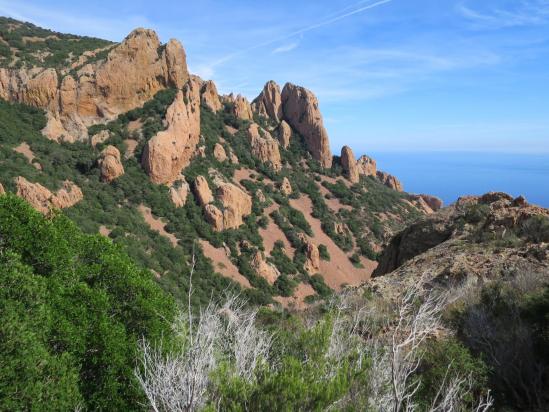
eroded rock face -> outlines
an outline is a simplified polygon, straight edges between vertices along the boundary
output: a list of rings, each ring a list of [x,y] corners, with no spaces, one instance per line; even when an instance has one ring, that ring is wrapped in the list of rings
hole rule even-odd
[[[374,178],[377,174],[377,165],[375,160],[365,155],[363,155],[358,159],[357,163],[357,167],[360,175],[369,176],[374,176]]]
[[[0,69],[0,96],[6,100],[21,102],[45,109],[48,113],[48,124],[43,133],[52,140],[73,142],[77,140],[87,141],[87,126],[113,119],[120,114],[141,106],[145,102],[149,100],[159,91],[168,87],[180,88],[189,80],[184,49],[178,41],[172,39],[163,49],[155,32],[143,29],[136,29],[126,37],[124,41],[111,49],[106,59],[87,64],[77,70],[74,76],[70,74],[60,78],[54,69]]]
[[[184,177],[180,177],[182,178],[178,180],[170,187],[170,197],[173,204],[177,207],[182,207],[186,204],[188,195],[190,190],[189,184],[185,181]]]
[[[251,261],[251,265],[258,275],[266,280],[272,285],[280,275],[280,273],[276,267],[270,263],[266,261],[264,256],[261,251],[257,251]]]
[[[248,132],[248,136],[251,145],[252,155],[260,160],[264,163],[269,164],[276,170],[280,170],[282,166],[282,163],[280,154],[278,141],[272,138],[269,132],[262,130],[257,124],[253,123],[249,126]],[[260,136],[262,132],[263,136]]]
[[[435,196],[425,194],[416,195],[419,197],[435,212],[439,210],[443,207],[443,201],[439,198]]]
[[[253,120],[253,115],[252,111],[251,106],[247,99],[241,95],[237,95],[236,97],[229,96],[232,100],[233,104],[233,114],[238,118],[242,120]]]
[[[281,121],[283,116],[281,94],[279,85],[273,81],[268,81],[265,85],[261,93],[252,103],[252,109],[257,113],[263,116],[270,118],[277,123]]]
[[[307,241],[305,247],[306,261],[304,265],[305,270],[310,274],[317,274],[320,270],[320,254],[317,246],[311,241]]]
[[[351,183],[358,183],[360,179],[359,169],[358,169],[356,160],[354,154],[352,150],[349,146],[343,146],[341,153],[341,164],[345,175]]]
[[[159,184],[165,184],[173,182],[180,174],[183,169],[188,166],[199,142],[200,136],[200,97],[198,84],[191,81],[185,85],[184,89],[178,92],[174,101],[167,110],[166,119],[168,127],[149,140],[144,151],[142,161],[143,166],[153,182]]]
[[[102,143],[109,139],[110,135],[110,134],[109,130],[102,130],[96,134],[91,137],[90,140],[91,145],[94,147],[98,144]]]
[[[211,190],[206,179],[202,176],[198,176],[195,180],[193,190],[199,204],[203,207],[213,201],[213,195]]]
[[[216,144],[214,147],[213,154],[216,160],[220,162],[223,162],[227,160],[227,155],[224,148],[221,144],[217,143]]]
[[[215,113],[222,109],[222,104],[219,98],[218,92],[215,83],[212,81],[207,81],[202,85],[201,92],[201,100],[203,104]]]
[[[204,207],[204,211],[206,219],[212,226],[214,230],[219,232],[225,230],[224,223],[224,217],[222,212],[215,206],[211,204],[209,204]]]
[[[286,149],[289,147],[291,140],[292,132],[291,128],[286,121],[283,120],[280,124],[278,130],[278,138],[281,146]]]
[[[280,190],[284,195],[289,196],[292,192],[292,187],[290,182],[288,178],[286,177],[284,177],[282,182],[280,186]]]
[[[102,151],[101,156],[98,162],[100,167],[101,176],[101,180],[105,182],[109,183],[116,179],[124,174],[124,168],[121,161],[121,156],[119,151],[115,146],[109,145]]]
[[[377,171],[377,178],[386,186],[390,188],[399,192],[403,192],[404,191],[403,187],[401,183],[396,177],[385,172],[379,171]]]
[[[2,195],[6,193],[4,188],[2,184],[0,182],[0,195]]]
[[[71,207],[83,199],[83,194],[79,187],[69,181],[65,181],[61,189],[54,194],[48,189],[37,183],[31,183],[23,177],[18,177],[16,180],[17,195],[28,202],[38,211],[45,214],[56,208],[61,209]]]
[[[216,193],[216,198],[223,204],[223,217],[224,229],[239,228],[243,223],[243,218],[251,214],[252,208],[252,201],[251,196],[235,185],[231,183],[220,183],[217,188]]]
[[[323,167],[330,168],[332,164],[332,155],[330,149],[328,134],[323,124],[322,116],[319,109],[319,104],[315,95],[307,89],[288,83],[284,87],[281,95],[284,118],[292,128],[298,131],[304,138],[308,149],[311,153],[314,159],[318,160]]]

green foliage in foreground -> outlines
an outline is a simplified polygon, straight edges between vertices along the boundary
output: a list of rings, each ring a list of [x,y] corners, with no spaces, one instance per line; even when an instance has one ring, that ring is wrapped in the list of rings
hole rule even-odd
[[[133,375],[138,339],[144,336],[153,341],[167,334],[174,307],[173,302],[155,283],[150,272],[139,268],[116,246],[101,236],[85,235],[63,215],[45,218],[23,201],[11,195],[0,196],[0,410],[73,410],[78,406],[91,410],[136,410],[144,400]]]

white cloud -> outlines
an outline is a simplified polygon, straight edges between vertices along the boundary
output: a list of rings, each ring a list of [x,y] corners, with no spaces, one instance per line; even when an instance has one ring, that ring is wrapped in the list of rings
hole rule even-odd
[[[470,21],[473,29],[495,29],[546,24],[549,20],[549,0],[516,0],[512,5],[505,9],[500,7],[490,7],[490,2],[485,2],[482,10],[474,8],[468,5],[466,1],[460,2],[456,7],[457,12],[463,17]]]
[[[299,46],[299,43],[298,42],[295,42],[284,45],[283,45],[273,50],[272,54],[285,53],[291,51],[295,49]]]

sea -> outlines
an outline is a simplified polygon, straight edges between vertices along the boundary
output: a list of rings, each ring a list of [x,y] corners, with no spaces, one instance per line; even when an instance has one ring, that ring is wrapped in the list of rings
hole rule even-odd
[[[406,192],[421,194],[431,194],[439,197],[448,205],[456,201],[460,196],[469,195],[478,195],[493,191],[500,191],[508,193],[514,196],[523,195],[530,203],[549,208],[549,154],[525,154],[461,152],[373,152],[368,154],[377,161],[378,169],[385,171],[398,177],[403,184]]]

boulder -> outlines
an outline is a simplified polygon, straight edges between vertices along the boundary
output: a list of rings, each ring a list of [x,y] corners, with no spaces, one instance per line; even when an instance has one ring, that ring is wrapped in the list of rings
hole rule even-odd
[[[323,124],[322,116],[319,109],[319,104],[315,95],[310,91],[302,87],[287,83],[284,88],[281,95],[284,118],[292,128],[299,132],[304,138],[308,149],[311,153],[314,159],[319,161],[323,168],[330,168],[332,164],[332,155],[330,149],[328,134]]]
[[[182,207],[186,204],[187,199],[190,189],[189,185],[186,181],[184,177],[181,177],[181,179],[174,182],[170,188],[170,197],[173,203],[177,208]]]
[[[260,128],[256,123],[251,123],[248,129],[248,136],[251,147],[252,155],[264,163],[269,164],[276,170],[280,170],[282,166],[282,162],[280,154],[278,141],[271,137],[270,133]]]
[[[281,94],[279,85],[273,81],[268,81],[265,85],[261,93],[252,103],[252,109],[257,113],[263,116],[268,117],[277,123],[281,122],[283,115]]]
[[[289,196],[292,192],[292,187],[290,182],[288,178],[286,177],[284,177],[280,185],[280,190],[285,196]]]
[[[124,168],[121,161],[121,156],[119,151],[115,146],[109,145],[101,152],[101,156],[98,162],[99,164],[101,176],[101,180],[105,182],[109,183],[116,179],[124,174]]]
[[[215,113],[222,109],[222,104],[219,98],[218,92],[215,83],[212,81],[207,81],[202,85],[201,90],[201,103],[207,107]]]
[[[286,149],[289,147],[292,134],[292,132],[291,128],[286,121],[283,120],[280,124],[278,128],[278,139],[281,146]]]
[[[174,101],[168,109],[166,115],[167,129],[160,132],[148,141],[144,151],[142,161],[143,167],[155,184],[167,184],[173,182],[180,174],[183,169],[188,166],[199,142],[200,136],[200,97],[197,82],[191,81],[186,84],[184,89],[178,92]]]
[[[365,155],[363,155],[358,159],[357,163],[357,167],[360,175],[369,176],[374,176],[374,178],[377,174],[377,168],[376,161],[373,159]]]
[[[220,162],[223,162],[227,160],[227,156],[224,148],[221,144],[217,143],[216,143],[214,147],[213,154],[216,160]]]
[[[399,192],[403,192],[403,187],[399,180],[395,177],[385,172],[379,171],[377,171],[377,178],[386,186],[390,188]]]
[[[424,194],[420,194],[419,197],[423,199],[428,206],[435,212],[439,210],[443,207],[443,201],[439,198],[435,196]]]
[[[253,257],[251,261],[251,265],[258,275],[266,280],[270,285],[274,284],[277,279],[280,275],[279,270],[272,264],[266,261],[265,257],[261,251],[257,251]]]
[[[341,153],[341,164],[345,175],[351,183],[358,183],[360,180],[359,168],[358,170],[356,159],[352,150],[349,146],[343,146]]]
[[[215,206],[211,204],[207,204],[204,208],[205,217],[207,221],[211,224],[215,231],[221,232],[225,229],[224,224],[224,217],[222,212]]]
[[[198,176],[195,180],[193,190],[199,204],[203,207],[213,201],[213,195],[211,190],[206,179],[202,176]]]
[[[243,218],[251,214],[252,210],[252,198],[244,191],[232,183],[220,183],[217,188],[216,193],[216,198],[220,201],[223,206],[223,217],[224,229],[228,229],[237,228],[243,224]]]
[[[61,209],[71,207],[83,199],[83,194],[79,187],[69,181],[64,181],[61,189],[54,194],[48,189],[37,183],[32,183],[28,181],[23,177],[16,178],[16,194],[28,202],[38,211],[44,214],[49,213],[52,209],[57,208]]]

